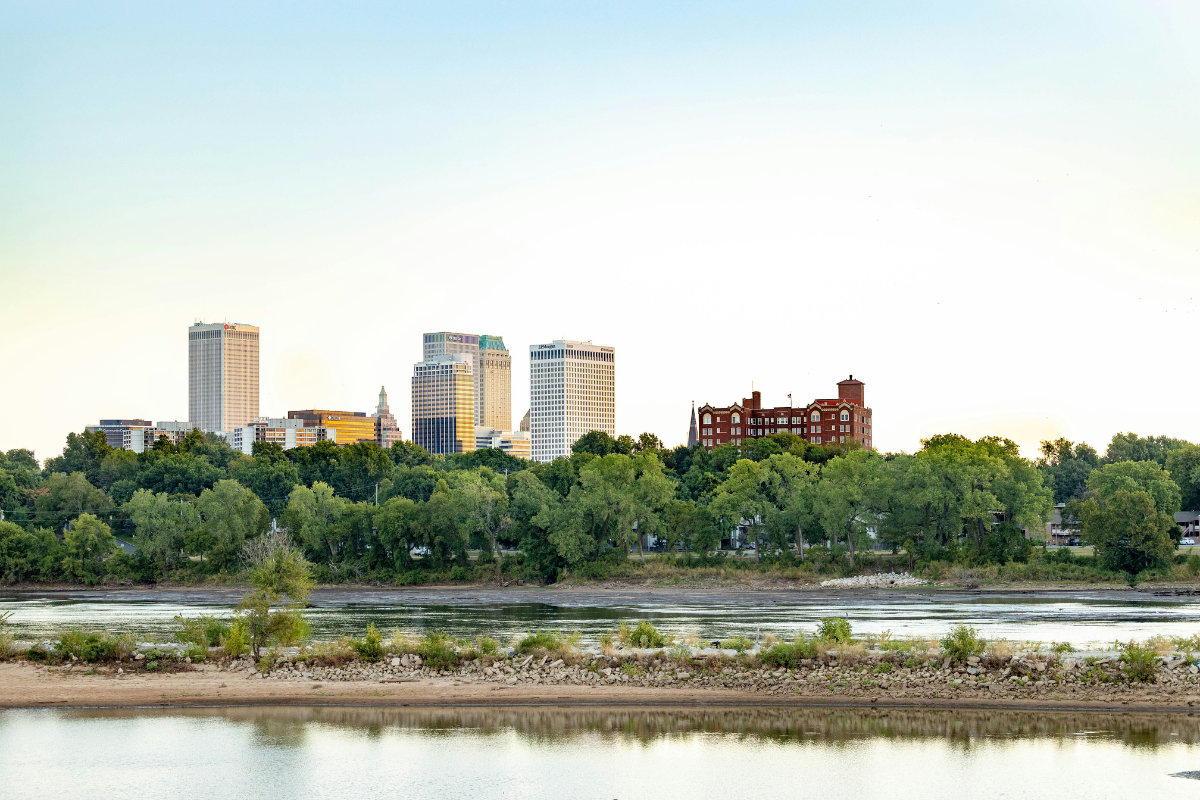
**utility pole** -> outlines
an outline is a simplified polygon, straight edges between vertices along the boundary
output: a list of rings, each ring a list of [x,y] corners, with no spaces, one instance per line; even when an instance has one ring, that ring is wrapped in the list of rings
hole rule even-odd
[[[375,483],[375,505],[378,506],[378,493],[379,483]]]

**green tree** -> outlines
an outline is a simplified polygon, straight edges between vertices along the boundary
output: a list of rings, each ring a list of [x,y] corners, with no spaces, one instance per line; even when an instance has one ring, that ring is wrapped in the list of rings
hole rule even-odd
[[[156,579],[185,565],[183,553],[189,539],[201,525],[199,515],[194,504],[189,502],[172,502],[170,497],[164,493],[155,494],[146,490],[138,490],[131,498],[126,509],[136,527],[134,542],[138,549],[138,556],[148,564],[152,577]]]
[[[283,518],[283,524],[297,540],[302,542],[313,560],[332,561],[337,557],[337,545],[340,540],[340,532],[337,525],[344,515],[347,503],[345,499],[336,496],[332,486],[318,480],[312,487],[298,486],[292,491]]]
[[[307,635],[307,626],[303,617],[303,611],[313,587],[311,565],[282,537],[274,537],[267,535],[257,542],[258,546],[247,549],[247,560],[252,564],[248,580],[254,590],[244,596],[238,607],[247,623],[255,656],[259,656],[261,648],[271,644],[296,645]]]
[[[84,473],[76,472],[69,475],[55,474],[42,483],[39,493],[35,500],[36,518],[39,522],[61,529],[80,514],[106,515],[114,508],[111,500],[99,489],[88,482]]]
[[[513,521],[510,535],[515,537],[524,557],[524,569],[527,579],[553,583],[569,563],[550,539],[550,533],[562,515],[563,496],[546,484],[531,469],[508,476],[508,485],[510,496],[509,513]],[[558,459],[563,463],[567,463],[567,459]]]
[[[622,452],[618,441],[603,431],[590,431],[579,438],[572,446],[572,453],[586,453],[601,457]]]
[[[252,491],[233,480],[220,480],[212,488],[202,491],[196,506],[202,520],[200,527],[190,534],[188,544],[214,572],[235,567],[240,557],[240,552],[246,541],[266,531],[269,525],[270,517],[266,507]]]
[[[508,497],[504,480],[488,468],[458,473],[452,492],[454,504],[458,510],[467,531],[477,533],[485,538],[490,557],[495,561],[497,580],[500,576],[500,549],[499,540],[512,524],[512,519],[508,513]]]
[[[419,545],[416,522],[416,502],[405,497],[392,497],[383,504],[375,516],[375,522],[381,544],[385,549],[393,567],[398,570],[409,570],[412,565],[411,550]]]
[[[814,512],[828,536],[836,544],[839,538],[845,538],[852,561],[856,558],[856,544],[865,543],[867,531],[878,524],[878,515],[872,502],[877,495],[876,485],[882,476],[882,459],[871,450],[855,450],[824,463],[814,497]]]
[[[815,529],[818,525],[814,508],[815,495],[820,469],[818,465],[804,461],[801,457],[786,452],[769,456],[765,465],[769,471],[767,483],[767,495],[770,504],[767,508],[767,527],[774,546],[786,552],[789,538],[794,535],[800,559],[804,560],[804,543],[805,531]]]
[[[642,543],[645,536],[653,535],[662,530],[662,516],[675,496],[675,485],[666,475],[656,450],[644,450],[631,458],[636,478],[630,488],[632,496],[629,511],[633,526],[637,533],[636,538],[640,560],[644,565],[645,561]]]
[[[1176,527],[1173,518],[1158,508],[1152,496],[1147,491],[1119,489],[1110,495],[1092,493],[1083,501],[1076,501],[1075,513],[1081,522],[1081,539],[1095,548],[1096,555],[1107,568],[1126,572],[1135,575],[1148,568],[1167,564],[1174,552],[1173,531]]]
[[[755,544],[757,558],[761,559],[761,531],[769,504],[768,488],[772,475],[769,467],[748,459],[741,459],[736,462],[728,472],[725,481],[713,495],[710,507],[714,515],[723,525],[725,530],[735,530],[744,520],[750,529],[752,540]]]
[[[1154,461],[1160,466],[1165,466],[1170,453],[1187,445],[1186,441],[1163,436],[1140,437],[1132,432],[1114,434],[1105,454],[1105,462],[1111,464],[1129,461]]]
[[[105,573],[104,561],[111,555],[115,547],[115,540],[108,526],[93,515],[85,513],[79,516],[64,532],[64,551],[63,571],[68,578],[91,585],[95,584]]]
[[[89,432],[85,431],[79,434],[73,433],[68,434],[66,446],[62,455],[46,459],[45,467],[48,472],[66,474],[83,473],[89,482],[96,484],[100,479],[101,466],[104,458],[112,449],[107,443],[106,435],[102,431]]]
[[[428,500],[417,507],[416,528],[422,544],[429,552],[428,561],[434,568],[452,565],[468,566],[467,535],[458,522],[453,499],[447,482],[441,479]]]
[[[1102,499],[1114,496],[1117,491],[1144,492],[1151,497],[1157,509],[1164,514],[1172,515],[1181,508],[1181,490],[1168,473],[1156,461],[1124,461],[1108,464],[1092,472],[1087,483],[1089,489]]]
[[[291,492],[300,482],[299,472],[278,443],[256,442],[253,446],[254,457],[233,462],[230,470],[233,477],[255,493],[264,502],[273,518],[282,515]]]
[[[1170,473],[1172,480],[1178,484],[1181,490],[1181,510],[1200,510],[1200,446],[1188,443],[1184,447],[1173,450],[1169,453],[1166,460],[1166,469]]]
[[[1064,438],[1051,441],[1042,440],[1037,465],[1045,477],[1045,485],[1053,489],[1055,503],[1065,503],[1069,500],[1081,498],[1086,490],[1086,481],[1089,474],[1100,465],[1100,458],[1095,449],[1084,443],[1076,444]]]

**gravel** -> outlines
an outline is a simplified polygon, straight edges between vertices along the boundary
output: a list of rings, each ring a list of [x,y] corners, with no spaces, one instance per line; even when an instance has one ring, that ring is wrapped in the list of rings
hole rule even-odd
[[[821,582],[821,587],[888,587],[892,586],[899,587],[928,585],[927,581],[912,576],[908,573],[898,573],[891,572],[879,574],[827,580]]]

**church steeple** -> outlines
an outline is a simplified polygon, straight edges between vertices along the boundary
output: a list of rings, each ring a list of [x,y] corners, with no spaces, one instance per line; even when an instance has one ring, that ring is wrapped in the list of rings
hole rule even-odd
[[[384,386],[381,386],[381,388],[378,399],[377,414],[374,416],[380,416],[388,413],[389,411],[386,392]]]
[[[693,400],[692,406],[688,440],[688,447],[691,448],[695,446],[698,442],[698,435],[696,415]]]

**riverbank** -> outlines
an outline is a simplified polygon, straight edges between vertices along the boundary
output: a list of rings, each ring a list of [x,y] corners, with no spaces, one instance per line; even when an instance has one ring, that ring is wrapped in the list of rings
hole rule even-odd
[[[820,659],[795,669],[772,668],[746,657],[715,657],[674,660],[659,651],[584,656],[574,665],[549,655],[474,660],[451,670],[433,670],[412,656],[324,665],[284,658],[262,672],[250,659],[231,659],[218,663],[180,664],[178,671],[162,674],[147,672],[132,663],[46,665],[21,659],[0,664],[0,707],[193,707],[235,705],[487,706],[519,705],[706,706],[714,705],[771,706],[866,706],[916,708],[986,708],[1200,712],[1200,675],[1196,667],[1179,658],[1159,662],[1149,682],[1131,681],[1115,656],[1078,660],[1052,657],[979,660],[958,665],[935,660],[902,661],[886,653],[867,653],[848,663]]]

